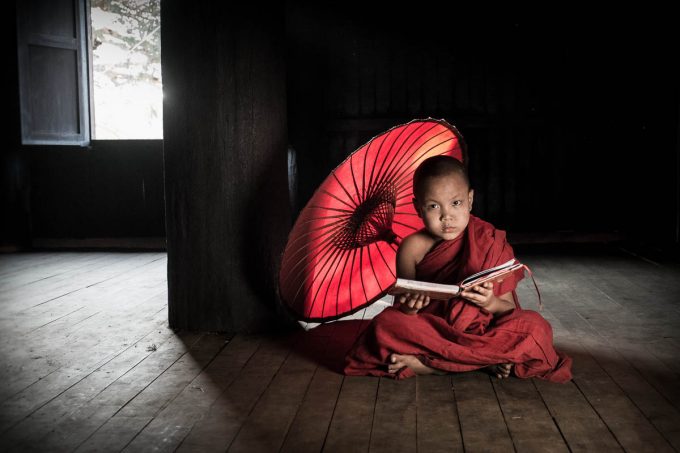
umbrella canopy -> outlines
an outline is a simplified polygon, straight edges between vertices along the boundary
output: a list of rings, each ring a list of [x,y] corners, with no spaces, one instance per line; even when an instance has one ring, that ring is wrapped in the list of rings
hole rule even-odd
[[[466,163],[466,153],[463,138],[456,128],[445,121],[431,119],[417,120],[393,128],[375,137],[355,151],[324,180],[300,214],[290,234],[283,255],[279,279],[279,290],[282,300],[298,319],[315,322],[337,319],[359,310],[383,296],[396,279],[396,252],[402,238],[424,227],[412,204],[412,182],[413,172],[423,160],[436,155],[450,155]]]

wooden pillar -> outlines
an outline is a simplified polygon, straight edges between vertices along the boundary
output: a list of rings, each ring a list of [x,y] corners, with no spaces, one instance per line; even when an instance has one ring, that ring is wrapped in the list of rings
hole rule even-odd
[[[233,2],[164,0],[161,5],[164,102],[164,153],[169,301],[169,321],[172,328],[187,330],[246,332],[266,330],[284,323],[276,301],[276,274],[290,224],[287,178],[287,136],[284,49],[285,7],[256,1],[238,5]]]

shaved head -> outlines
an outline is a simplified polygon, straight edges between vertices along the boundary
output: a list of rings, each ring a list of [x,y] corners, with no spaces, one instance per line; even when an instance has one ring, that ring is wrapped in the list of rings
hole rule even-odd
[[[422,199],[426,185],[430,179],[446,176],[458,176],[462,177],[469,191],[470,184],[466,169],[463,163],[457,159],[451,156],[440,155],[431,157],[425,160],[419,165],[414,174],[413,181],[413,192],[416,199]]]

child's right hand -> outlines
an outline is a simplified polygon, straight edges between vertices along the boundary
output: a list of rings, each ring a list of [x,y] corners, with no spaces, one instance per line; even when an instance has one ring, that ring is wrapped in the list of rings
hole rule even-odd
[[[430,297],[423,294],[414,294],[406,293],[401,295],[397,299],[399,303],[399,309],[403,312],[409,314],[415,314],[421,309],[429,305],[430,301]]]

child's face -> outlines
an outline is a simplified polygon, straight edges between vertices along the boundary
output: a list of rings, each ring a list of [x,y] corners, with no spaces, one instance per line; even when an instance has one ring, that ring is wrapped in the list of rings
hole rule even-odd
[[[469,189],[462,176],[455,174],[426,179],[422,200],[412,199],[418,214],[423,220],[427,230],[435,237],[447,240],[455,239],[463,232],[468,224],[473,201],[473,190]]]

